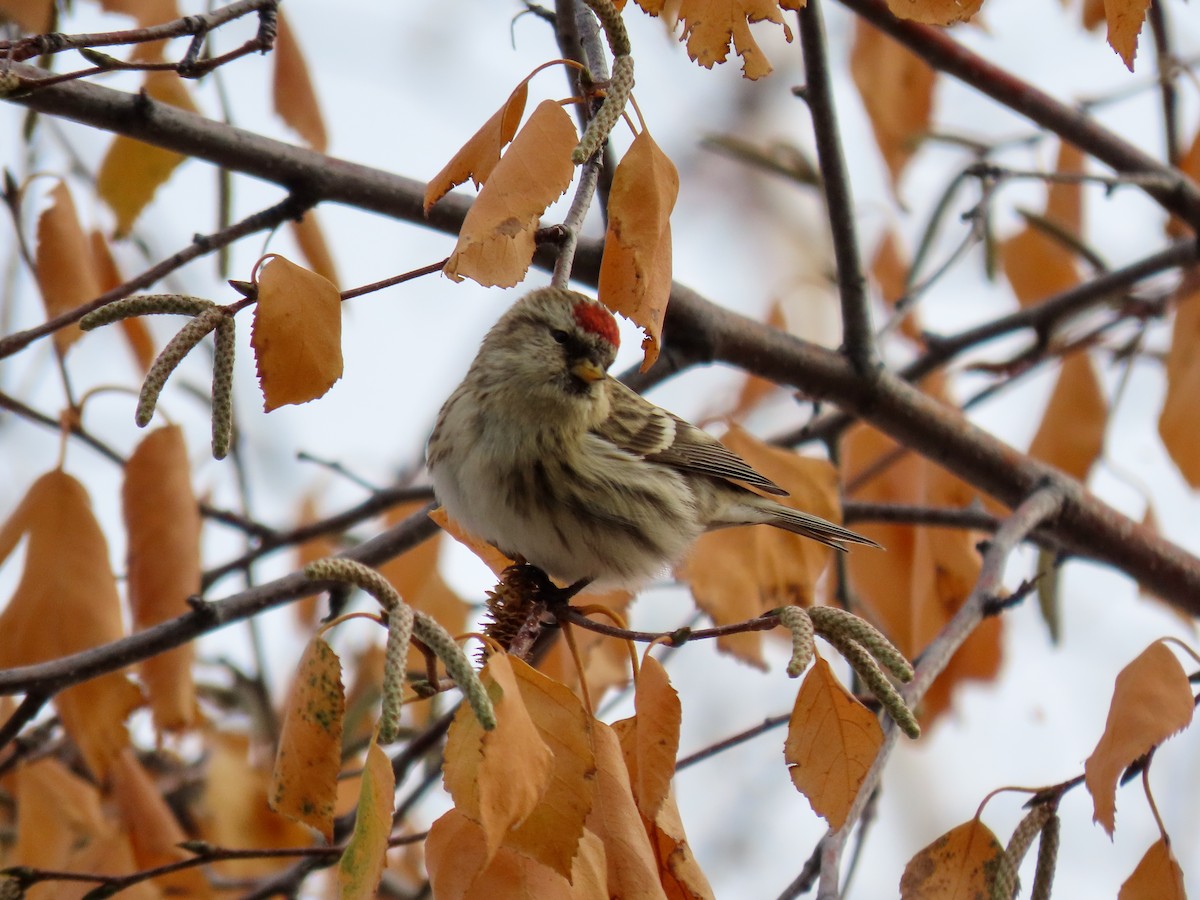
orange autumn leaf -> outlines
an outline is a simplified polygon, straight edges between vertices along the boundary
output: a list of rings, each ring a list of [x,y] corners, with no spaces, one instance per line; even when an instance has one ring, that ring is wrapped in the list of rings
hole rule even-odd
[[[126,341],[137,363],[140,373],[144,375],[148,371],[156,356],[154,342],[142,317],[130,317],[122,319],[119,323]],[[89,236],[95,273],[98,280],[98,291],[105,293],[121,285],[123,281],[104,235],[99,230],[93,230]]]
[[[1072,287],[1080,281],[1074,252],[1039,223],[1028,221],[1021,231],[1004,242],[1000,248],[1001,263],[1019,303],[1026,306]],[[1079,182],[1050,182],[1043,216],[1048,225],[1060,229],[1065,235],[1081,237],[1083,230],[1083,194]],[[1055,172],[1066,175],[1081,175],[1085,170],[1085,156],[1072,143],[1061,142]]]
[[[282,726],[269,795],[271,808],[322,833],[327,841],[332,840],[334,814],[341,760],[344,701],[339,658],[326,641],[318,635],[310,641],[300,662],[292,686]]]
[[[1144,23],[1150,0],[1105,0],[1104,9],[1107,26],[1107,42],[1120,57],[1131,73],[1134,69],[1134,61],[1138,47],[1138,38]]]
[[[50,193],[51,203],[38,219],[35,263],[37,280],[48,318],[54,318],[70,311],[97,297],[102,292],[89,241],[79,221],[71,194],[65,183],[60,181]],[[76,322],[54,332],[55,348],[61,356],[83,334]]]
[[[1127,880],[1121,885],[1117,900],[1187,900],[1182,871],[1173,854],[1166,838],[1160,837],[1147,851]]]
[[[298,219],[291,220],[289,224],[303,256],[309,268],[335,285],[340,283],[336,266],[319,222],[316,209],[310,209]]]
[[[639,811],[633,796],[633,789],[617,735],[611,726],[593,719],[589,729],[596,767],[594,802],[587,820],[587,829],[599,837],[605,849],[609,897],[666,898],[658,873],[658,865]]]
[[[1196,429],[1195,398],[1200,395],[1200,281],[1185,278],[1176,293],[1177,302],[1171,343],[1166,362],[1166,393],[1158,421],[1159,436],[1171,459],[1192,488],[1200,487],[1200,431]]]
[[[991,831],[977,819],[973,819],[946,833],[920,851],[908,862],[900,883],[901,900],[973,900],[978,897],[991,897],[993,877],[1004,855],[1004,849]]]
[[[784,754],[793,783],[807,797],[813,808],[835,830],[841,827],[883,740],[882,730],[876,717],[852,696],[836,678],[825,659],[818,655],[799,690],[790,719]]]
[[[698,606],[719,625],[743,621],[782,604],[812,605],[818,580],[833,551],[815,542],[773,527],[750,527],[722,530],[702,535],[678,569],[680,577],[688,583]],[[782,503],[835,522],[841,520],[836,471],[825,461],[801,456],[789,450],[766,445],[736,425],[722,437],[722,442],[756,469],[788,491],[790,496],[777,498]],[[718,638],[718,648],[762,669],[762,633],[748,632]]]
[[[1115,793],[1118,780],[1126,768],[1145,753],[1188,725],[1193,717],[1193,699],[1187,675],[1175,654],[1161,640],[1153,643],[1118,674],[1103,735],[1085,765],[1085,781],[1094,803],[1094,817],[1111,837],[1115,827]]]
[[[118,640],[124,633],[119,594],[109,560],[106,539],[92,511],[84,485],[60,470],[54,470],[37,479],[0,531],[0,563],[10,555],[22,537],[26,537],[24,567],[17,588],[0,618],[0,666],[22,666],[58,658]],[[130,741],[123,721],[141,701],[141,693],[121,672],[111,672],[65,689],[53,700],[65,729],[78,746],[90,771],[100,780],[105,777],[113,760]]]
[[[430,518],[451,537],[468,548],[492,570],[493,574],[498,575],[514,562],[491,545],[466,531],[454,520],[450,518],[443,507],[439,506],[430,512]]]
[[[187,447],[181,427],[168,425],[148,433],[126,463],[122,493],[123,514],[128,537],[127,554],[127,583],[134,628],[141,630],[189,611],[188,598],[199,594],[201,586],[200,534],[201,520],[197,500],[192,489]],[[155,725],[160,731],[188,728],[197,714],[192,672],[196,646],[190,642],[143,661],[140,670],[149,695]]]
[[[505,653],[494,653],[480,676],[496,709],[496,728],[485,732],[469,710],[462,711],[451,727],[446,749],[445,782],[458,810],[482,826],[485,836],[487,861],[491,859],[504,841],[509,830],[526,819],[546,793],[554,768],[554,754],[541,736],[525,704],[513,670],[513,663]]]
[[[482,676],[491,696],[505,711],[497,710],[497,728],[486,734],[469,709],[461,708],[448,736],[444,774],[445,784],[459,811],[485,828],[485,862],[500,845],[520,851],[567,877],[592,803],[594,758],[587,733],[587,715],[571,690],[543,675],[518,659],[505,657],[493,667],[494,654]]]
[[[10,19],[16,23],[22,33],[39,35],[49,32],[52,26],[54,9],[54,0],[0,0],[0,15]]]
[[[522,81],[501,107],[467,142],[437,175],[429,181],[424,198],[424,210],[427,215],[434,204],[454,187],[471,179],[477,189],[485,183],[500,160],[502,150],[513,140],[524,113],[528,95],[528,81]]]
[[[377,743],[372,742],[368,750],[356,812],[354,830],[338,865],[339,900],[370,900],[375,897],[386,859],[394,806],[395,779],[390,760]]]
[[[530,266],[535,248],[534,233],[541,215],[570,185],[575,169],[570,157],[579,137],[570,116],[556,103],[547,99],[537,107],[494,169],[464,220],[456,246],[442,272],[456,282],[468,277],[484,286],[512,287],[520,281]]]
[[[254,350],[260,387],[264,397],[264,411],[269,412],[284,405],[305,403],[323,396],[343,375],[343,362],[341,348],[341,301],[337,288],[326,279],[277,255],[272,255],[258,273],[258,297],[252,327],[251,343]]]
[[[605,851],[598,837],[585,831],[569,878],[526,855],[508,848],[502,848],[489,860],[486,856],[485,842],[482,828],[454,808],[433,823],[425,843],[427,864],[432,894],[440,900],[492,900],[496,897],[523,897],[541,900],[589,900],[608,896],[605,874]]]
[[[666,15],[672,28],[677,21],[683,23],[680,41],[686,41],[689,57],[706,68],[726,61],[731,46],[742,59],[744,77],[752,80],[766,77],[773,69],[752,36],[749,25],[756,22],[769,21],[782,27],[786,40],[791,43],[792,33],[782,15],[782,10],[800,10],[804,5],[804,0],[681,0],[669,3],[665,0],[638,0],[638,4],[651,16]]]
[[[277,32],[273,55],[273,102],[276,113],[314,150],[325,154],[327,147],[326,129],[308,66],[289,21],[281,10],[277,16]]]
[[[635,716],[615,723],[613,727],[619,736],[638,809],[644,818],[653,821],[669,795],[678,751],[681,708],[677,692],[671,685],[666,671],[660,662],[651,656],[645,656],[636,683],[635,699]]]
[[[1081,21],[1085,29],[1090,31],[1096,29],[1101,24],[1105,22],[1105,0],[1084,0],[1080,10],[1080,15]]]
[[[888,7],[895,16],[929,25],[945,26],[969,19],[974,16],[982,5],[983,0],[927,0],[888,0]]]
[[[63,763],[52,757],[44,757],[35,761],[19,763],[15,776],[16,817],[13,847],[6,859],[6,864],[52,869],[64,869],[74,846],[97,838],[112,828],[111,821],[102,809],[99,791],[94,785],[69,770]]]
[[[116,230],[118,235],[128,234],[138,216],[186,156],[118,134],[110,146],[97,174],[96,190],[116,215]],[[182,79],[172,71],[147,71],[142,88],[147,97],[190,112],[198,111]]]
[[[121,811],[123,823],[128,830],[133,854],[138,869],[149,869],[180,862],[192,858],[192,854],[179,847],[188,837],[157,786],[130,748],[126,748],[115,761],[111,775],[110,792]],[[200,869],[192,867],[169,873],[155,879],[155,884],[162,886],[167,894],[195,897],[208,897],[208,883]]]
[[[176,0],[101,0],[100,6],[110,12],[125,14],[134,18],[140,26],[144,26],[164,23],[180,16]]]
[[[598,283],[598,297],[602,303],[639,325],[645,330],[643,372],[656,361],[661,345],[661,333],[672,282],[672,254],[670,218],[678,193],[679,179],[677,169],[644,129],[636,138],[618,165],[613,178],[608,209],[608,225]]]
[[[630,658],[626,643],[586,629],[576,629],[575,642],[590,697],[597,704],[609,688],[626,685],[630,677]],[[579,668],[570,647],[563,641],[557,641],[538,662],[537,669],[552,678],[572,688],[581,699],[583,695],[579,683]],[[600,605],[624,616],[635,595],[628,591],[612,590],[598,593],[589,591],[582,593],[576,601],[578,605]]]
[[[712,900],[715,896],[688,843],[673,792],[666,798],[653,822],[645,821],[652,845],[656,850],[656,858],[660,864],[660,879],[667,896],[673,900]]]
[[[936,73],[929,65],[906,48],[863,20],[858,18],[855,25],[855,38],[850,61],[851,73],[870,120],[877,144],[895,187],[905,167],[915,152],[917,140],[929,130]]]
[[[1108,407],[1090,357],[1087,352],[1076,352],[1064,359],[1056,385],[1029,450],[1029,455],[1058,468],[1080,481],[1085,481],[1092,466],[1102,451],[1108,415]]]

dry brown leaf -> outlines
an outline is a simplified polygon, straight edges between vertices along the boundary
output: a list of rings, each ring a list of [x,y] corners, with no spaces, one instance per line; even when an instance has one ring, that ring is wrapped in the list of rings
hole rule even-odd
[[[34,762],[22,763],[17,767],[15,783],[16,817],[15,844],[5,864],[52,869],[64,869],[74,847],[94,840],[112,829],[113,825],[102,809],[99,792],[92,784],[71,772],[64,764],[51,757],[44,757]]]
[[[394,807],[395,778],[390,760],[377,743],[372,742],[368,750],[356,812],[354,830],[339,863],[338,874],[339,900],[370,900],[375,897],[385,863]]]
[[[669,900],[711,900],[715,896],[707,879],[696,860],[689,846],[674,796],[671,791],[662,805],[654,821],[645,823],[651,840],[656,848],[656,857],[660,863],[660,877],[663,888]]]
[[[181,427],[168,425],[151,432],[139,444],[125,466],[122,500],[127,537],[127,574],[128,592],[134,627],[139,631],[189,611],[188,598],[199,594],[201,586],[201,564],[200,549],[201,519],[197,500],[192,489],[187,447]],[[190,642],[141,662],[140,671],[149,695],[155,726],[161,730],[178,730],[192,726],[197,713],[192,673],[195,646]]]
[[[1120,57],[1131,73],[1134,69],[1134,61],[1138,47],[1138,38],[1146,17],[1146,13],[1150,5],[1150,0],[1104,0],[1104,10],[1108,28],[1107,41],[1112,48]]]
[[[93,840],[77,846],[64,867],[70,871],[93,875],[120,876],[131,875],[139,870],[134,854],[129,834],[122,830],[110,829]],[[28,900],[85,900],[93,885],[79,884],[65,886],[61,883],[51,883],[44,886],[49,889],[47,894],[41,894],[35,889],[28,894]],[[137,882],[122,890],[123,900],[162,900],[163,894],[155,884],[145,881]]]
[[[769,21],[781,26],[788,42],[792,41],[792,33],[782,16],[781,10],[800,10],[804,5],[804,0],[678,0],[672,3],[665,0],[636,0],[647,13],[656,16],[663,14],[673,29],[676,22],[683,22],[680,40],[686,40],[689,57],[706,68],[726,61],[731,44],[743,62],[743,76],[751,80],[766,77],[773,69],[752,36],[749,25],[756,22]]]
[[[492,900],[496,897],[522,897],[540,900],[593,900],[610,896],[605,881],[604,849],[598,838],[589,832],[583,834],[569,880],[558,872],[515,850],[502,848],[487,862],[483,829],[454,808],[434,822],[425,843],[427,863],[432,892],[439,900]]]
[[[0,0],[0,15],[15,21],[22,33],[38,35],[49,32],[53,24],[54,0]]]
[[[571,690],[539,673],[518,659],[509,659],[519,697],[535,727],[538,741],[550,749],[553,763],[548,782],[532,810],[506,834],[503,845],[527,855],[564,876],[570,877],[571,867],[592,802],[595,785],[595,761],[588,732],[588,716]],[[457,715],[448,742],[444,771],[445,783],[460,812],[479,821],[485,800],[483,759],[490,753],[481,726],[465,706]],[[526,797],[540,777],[525,779],[531,783],[514,788],[500,784],[489,785],[486,792],[487,802],[494,802],[508,790]],[[518,744],[531,750],[535,761],[542,755],[528,730],[519,729]],[[515,778],[515,772],[500,773],[490,764],[487,770],[487,778]],[[500,746],[502,754],[518,753],[519,746]],[[483,757],[476,748],[483,747]]]
[[[54,659],[120,639],[124,633],[119,595],[109,561],[106,539],[92,512],[84,485],[59,469],[39,477],[0,531],[0,562],[7,558],[23,535],[27,535],[24,567],[18,586],[0,618],[0,666],[26,665]],[[65,729],[76,743],[94,776],[103,780],[112,761],[130,741],[123,720],[141,701],[141,693],[121,672],[112,672],[63,690],[54,701]]]
[[[1133,872],[1120,888],[1118,900],[1186,900],[1186,893],[1181,869],[1172,852],[1166,838],[1160,837],[1147,851]]]
[[[512,287],[521,280],[530,265],[535,248],[534,233],[541,215],[570,185],[574,171],[571,155],[579,137],[570,117],[555,101],[546,100],[539,104],[493,171],[464,220],[456,246],[442,272],[456,282],[468,277],[484,286]]]
[[[156,785],[130,748],[126,748],[118,757],[111,771],[110,792],[121,811],[124,824],[128,831],[137,869],[148,869],[192,859],[194,855],[177,846],[188,838]],[[192,867],[165,874],[153,880],[170,895],[199,898],[209,896],[208,883],[200,869]]]
[[[234,847],[277,848],[304,846],[312,843],[312,832],[305,826],[271,810],[268,804],[268,773],[251,764],[249,741],[245,735],[219,732],[209,734],[207,763],[199,814],[202,836],[215,846]],[[218,877],[230,879],[255,878],[278,872],[295,864],[291,859],[259,857],[221,861],[212,865]]]
[[[905,167],[915,152],[917,140],[929,130],[936,74],[930,66],[910,51],[862,19],[857,19],[855,37],[850,59],[851,73],[871,122],[876,141],[895,187]]]
[[[1101,24],[1105,22],[1105,0],[1084,0],[1080,10],[1081,21],[1085,29],[1090,31],[1096,29]]]
[[[335,285],[341,283],[336,266],[314,209],[310,209],[298,219],[291,220],[289,224],[297,241],[301,252],[310,269]]]
[[[608,225],[598,283],[598,297],[602,303],[639,325],[645,331],[643,372],[653,365],[660,351],[662,328],[672,283],[672,252],[670,218],[678,193],[679,179],[677,169],[644,129],[636,138],[618,165],[613,178],[608,209]]]
[[[325,278],[274,254],[262,267],[258,276],[258,301],[255,307],[251,339],[255,355],[260,386],[264,397],[264,411],[269,412],[284,405],[305,403],[322,396],[342,377],[343,365],[341,346],[341,302],[338,289]]]
[[[36,275],[48,319],[54,318],[70,311],[97,297],[102,291],[90,247],[90,243],[80,224],[71,194],[65,183],[60,181],[50,193],[51,203],[39,218],[37,226]],[[61,356],[83,334],[76,322],[54,332],[55,348]]]
[[[1074,252],[1039,225],[1029,222],[1019,232],[1000,246],[1001,263],[1019,303],[1025,307],[1078,284],[1079,276]],[[1052,182],[1048,188],[1044,217],[1049,224],[1058,228],[1066,235],[1082,237],[1083,225],[1083,195],[1080,183]],[[1085,171],[1085,157],[1072,143],[1061,142],[1055,171],[1068,175],[1079,175]]]
[[[1200,395],[1200,282],[1186,278],[1176,293],[1177,303],[1171,344],[1166,363],[1166,393],[1158,421],[1158,431],[1164,446],[1182,475],[1192,488],[1200,487],[1200,430],[1196,429],[1195,398]]]
[[[888,0],[888,7],[895,16],[929,25],[945,26],[970,19],[977,13],[984,0]]]
[[[615,723],[613,727],[619,736],[637,807],[644,818],[653,821],[669,795],[678,751],[681,708],[678,696],[662,664],[652,657],[646,656],[640,669],[635,691],[635,716]]]
[[[920,851],[908,862],[900,884],[902,900],[971,900],[975,898],[992,896],[993,877],[1005,850],[990,830],[977,819],[973,819],[948,832]]]
[[[817,656],[798,693],[790,719],[784,754],[793,783],[807,797],[813,808],[835,830],[841,827],[883,740],[882,730],[876,716],[859,703],[836,678],[824,658]]]
[[[521,82],[498,111],[480,128],[428,184],[424,198],[424,210],[427,215],[434,204],[454,187],[471,179],[477,189],[485,183],[500,160],[503,148],[512,141],[523,116],[528,95],[528,80]]]
[[[1055,387],[1029,451],[1029,455],[1058,468],[1079,481],[1085,481],[1092,466],[1102,451],[1108,416],[1108,407],[1089,353],[1082,351],[1069,355],[1064,359]]]
[[[138,216],[186,156],[118,134],[110,145],[97,175],[96,190],[116,215],[116,231],[119,236],[128,234]],[[190,112],[198,111],[182,79],[172,71],[147,71],[141,88],[150,98]]]
[[[1187,726],[1193,717],[1193,700],[1187,675],[1178,659],[1163,641],[1156,641],[1118,673],[1103,736],[1085,764],[1085,780],[1094,802],[1094,817],[1111,837],[1115,828],[1115,793],[1118,779],[1126,768],[1141,756]]]
[[[485,732],[468,709],[455,718],[448,737],[445,764],[445,782],[458,810],[483,827],[486,844],[485,863],[494,856],[512,827],[524,821],[539,803],[546,792],[554,769],[554,755],[541,736],[524,703],[509,657],[501,652],[491,655],[481,676],[495,707],[497,725],[491,732]]]
[[[339,657],[322,637],[316,636],[308,644],[294,678],[282,726],[269,796],[271,808],[322,833],[328,841],[332,840],[338,778],[341,762],[344,698]]]
[[[679,576],[689,584],[698,606],[719,625],[742,621],[784,604],[812,605],[817,582],[833,551],[815,542],[773,527],[750,527],[716,531],[701,536],[679,568]],[[836,522],[840,520],[836,471],[824,460],[803,457],[791,451],[766,445],[738,426],[731,427],[721,441],[767,477],[788,491],[790,496],[777,499],[784,504]],[[762,633],[750,632],[718,638],[718,648],[762,669]]]
[[[658,873],[658,865],[640,814],[633,798],[633,790],[616,733],[605,723],[595,720],[590,723],[591,743],[594,750],[596,771],[595,797],[586,827],[599,837],[605,849],[607,872],[608,896],[626,898],[666,898]]]
[[[314,150],[324,154],[327,149],[327,137],[325,125],[308,66],[287,17],[280,11],[277,15],[277,32],[274,49],[273,100],[275,111]]]

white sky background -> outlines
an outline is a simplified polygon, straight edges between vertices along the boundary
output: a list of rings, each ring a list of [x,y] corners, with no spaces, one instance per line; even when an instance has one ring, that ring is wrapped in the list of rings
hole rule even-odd
[[[1048,785],[1077,775],[1102,731],[1115,673],[1152,640],[1168,632],[1200,644],[1178,618],[1139,597],[1129,581],[1094,567],[1074,562],[1064,571],[1064,644],[1051,648],[1032,601],[1007,614],[1006,663],[998,683],[960,691],[953,714],[894,756],[851,897],[892,897],[907,857],[971,815],[988,791],[1004,785]],[[681,195],[673,221],[675,277],[720,304],[757,316],[784,297],[794,328],[810,339],[837,344],[836,302],[820,275],[832,265],[818,206],[809,192],[699,149],[699,139],[715,132],[812,148],[809,116],[789,88],[800,83],[799,52],[763,25],[754,29],[777,72],[763,82],[744,82],[735,63],[706,72],[693,64],[658,23],[629,8],[639,104],[654,137],[681,170]],[[557,53],[548,26],[528,16],[510,26],[516,2],[375,3],[370,0],[288,0],[285,7],[314,72],[335,155],[426,180],[502,102],[519,78]],[[298,450],[337,461],[380,485],[418,460],[435,410],[465,369],[483,331],[526,286],[507,292],[431,277],[348,303],[345,324],[346,375],[321,402],[261,415],[248,344],[248,317],[241,323],[236,386],[257,518],[288,525],[303,487],[323,484],[330,511],[362,498],[361,491],[294,459]],[[824,828],[787,778],[780,729],[680,774],[676,791],[694,849],[719,897],[773,897],[792,880]],[[1130,75],[1098,34],[1080,34],[1077,10],[1050,0],[988,0],[981,28],[958,28],[954,37],[1064,100],[1100,96],[1152,83],[1151,40],[1144,35],[1137,75]],[[1200,508],[1158,443],[1155,427],[1163,383],[1158,366],[1139,363],[1109,431],[1106,457],[1091,485],[1120,510],[1140,519],[1148,490],[1165,533],[1195,553]],[[866,254],[883,226],[894,222],[914,245],[930,210],[964,155],[941,147],[921,151],[900,188],[906,210],[895,203],[845,67],[852,21],[839,5],[824,2],[836,75],[835,88]],[[669,670],[684,704],[682,755],[790,709],[797,685],[783,676],[783,648],[766,676],[696,645],[670,655]],[[1076,789],[1065,799],[1058,885],[1062,896],[1112,896],[1157,834],[1137,784],[1119,791],[1116,841],[1091,824],[1090,797]],[[448,254],[452,238],[350,209],[323,207],[320,213],[346,288],[428,264]],[[1150,779],[1192,895],[1200,897],[1200,741],[1195,726],[1157,754]],[[157,260],[214,226],[214,171],[204,163],[188,162],[137,225]],[[1111,196],[1088,190],[1089,241],[1114,268],[1161,246],[1162,215],[1131,187]],[[921,305],[925,326],[948,333],[1015,307],[1006,283],[986,284],[977,254],[961,264]],[[205,411],[180,386],[208,384],[208,362],[190,358],[163,397],[163,407],[189,431],[198,485],[220,505],[236,505],[230,466],[208,460]],[[10,512],[31,480],[55,464],[58,436],[7,416],[0,425],[0,514]],[[1032,127],[968,89],[943,78],[934,115],[946,130],[987,140],[1028,135]],[[269,62],[255,57],[223,69],[239,126],[292,140],[270,109]],[[1028,446],[1053,380],[1038,374],[972,416],[1020,448]],[[700,417],[735,397],[741,377],[715,366],[692,370],[653,392],[652,399],[687,417]],[[47,341],[0,366],[0,388],[52,414],[63,401]],[[112,541],[114,566],[123,558],[117,508],[118,472],[81,444],[70,447],[66,468],[86,482]],[[115,336],[82,341],[68,360],[79,390],[98,383],[133,383],[127,353]],[[1161,157],[1158,95],[1148,88],[1098,114],[1121,134]],[[86,427],[124,452],[136,444],[132,396],[111,394],[88,404]],[[635,627],[676,628],[692,611],[686,592],[668,587],[649,590],[636,607]],[[106,136],[58,124],[42,133],[45,172],[68,145],[93,171],[108,144]],[[266,620],[277,682],[289,676],[299,637],[286,611]],[[1200,22],[1192,6],[1169,0],[1166,11],[1182,57],[1200,53]],[[232,299],[206,259],[173,276],[169,284],[218,300]],[[21,172],[20,112],[0,104],[0,162]],[[488,578],[464,552],[447,559],[447,576],[467,596],[479,596]],[[235,216],[245,215],[281,199],[277,187],[237,178]],[[27,274],[16,275],[19,302],[2,324],[5,333],[42,320]],[[1001,225],[1015,228],[1014,205],[1040,209],[1043,191],[1022,182],[1000,192]],[[1019,818],[1022,794],[994,798],[983,817],[1004,841]],[[803,411],[784,401],[752,424],[767,437],[797,424]],[[245,629],[235,626],[205,640],[205,652],[246,658]],[[210,564],[238,553],[236,538],[210,525],[205,546]],[[264,243],[258,236],[235,247],[232,277],[246,278]],[[1005,155],[1013,167],[1050,167],[1057,144]],[[566,94],[563,76],[554,70],[536,77],[530,102]],[[71,31],[124,27],[79,2]],[[1200,115],[1196,88],[1180,94],[1183,135],[1190,140]],[[112,219],[75,190],[84,220],[109,227]],[[1030,573],[1032,554],[1020,553],[1009,568],[1011,585]],[[262,580],[286,572],[291,560],[279,556],[256,570]],[[634,362],[639,341],[630,328],[618,369]],[[197,93],[204,111],[219,114],[210,82]],[[0,569],[0,592],[10,593],[18,566]],[[269,248],[295,257],[289,237],[281,232]],[[12,230],[0,228],[0,258],[8,261]],[[121,258],[127,274],[141,265],[128,247]],[[994,344],[978,357],[1004,359],[1007,347]],[[954,385],[966,397],[981,384],[964,378]],[[159,319],[154,332],[163,340],[176,324]],[[229,580],[215,587],[214,599],[238,589]],[[958,235],[952,229],[938,247],[948,253]],[[134,81],[113,76],[102,83],[129,88]]]

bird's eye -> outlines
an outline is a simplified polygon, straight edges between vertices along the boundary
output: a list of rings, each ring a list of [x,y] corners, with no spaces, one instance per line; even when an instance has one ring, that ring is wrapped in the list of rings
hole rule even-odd
[[[568,339],[568,333],[560,329],[556,329],[551,332],[551,335],[558,344],[565,344]]]

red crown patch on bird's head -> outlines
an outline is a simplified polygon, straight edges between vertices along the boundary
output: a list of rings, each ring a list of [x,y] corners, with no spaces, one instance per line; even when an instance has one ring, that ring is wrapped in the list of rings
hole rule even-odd
[[[587,332],[594,334],[611,343],[614,348],[619,347],[619,332],[615,319],[611,313],[597,302],[579,302],[574,305],[573,312],[574,319],[580,328]]]

